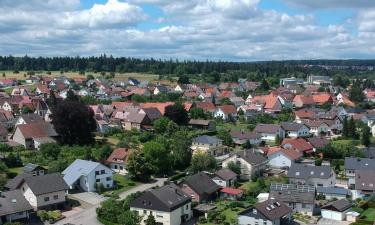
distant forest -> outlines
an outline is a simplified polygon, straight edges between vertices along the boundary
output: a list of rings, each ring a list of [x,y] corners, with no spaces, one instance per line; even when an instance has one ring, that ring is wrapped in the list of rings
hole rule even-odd
[[[123,73],[128,72],[149,73],[163,75],[198,75],[203,76],[207,75],[213,77],[212,79],[217,80],[217,76],[230,75],[227,79],[232,80],[239,78],[247,78],[253,80],[266,77],[286,77],[292,75],[298,77],[305,77],[310,74],[327,75],[332,76],[336,75],[355,76],[375,77],[375,71],[367,69],[367,67],[375,67],[375,60],[301,60],[279,61],[247,62],[207,61],[187,61],[169,60],[143,59],[124,57],[115,57],[103,55],[98,57],[37,57],[37,58],[26,56],[22,57],[4,56],[0,56],[0,70],[17,71],[74,71],[83,73],[86,72],[118,72]],[[322,66],[336,66],[333,68],[325,68]],[[366,68],[352,68],[361,66]],[[342,69],[341,66],[347,66]]]

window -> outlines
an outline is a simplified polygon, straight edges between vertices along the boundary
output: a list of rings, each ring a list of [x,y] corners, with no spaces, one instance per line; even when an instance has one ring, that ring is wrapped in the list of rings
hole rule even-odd
[[[108,188],[111,186],[108,184],[105,186]]]
[[[106,180],[107,181],[109,181],[113,179],[111,177],[107,177]]]
[[[122,166],[120,166],[120,170],[123,170],[124,167]]]
[[[302,208],[307,208],[307,205],[306,204],[302,204]]]
[[[45,197],[44,200],[46,202],[50,201],[49,200],[49,197]]]
[[[105,170],[101,170],[101,172],[100,170],[101,174],[105,174]]]
[[[58,199],[58,195],[54,195],[53,197],[55,201],[56,200]]]
[[[100,179],[96,179],[97,184],[99,181],[100,183]]]
[[[147,211],[145,210],[143,210],[143,214],[147,214]]]
[[[19,212],[18,215],[23,215],[25,213],[23,212]]]
[[[189,209],[189,205],[186,205],[186,210],[188,210]]]
[[[119,167],[116,165],[114,165],[114,169],[117,169]]]
[[[95,175],[99,175],[99,171],[95,171]]]

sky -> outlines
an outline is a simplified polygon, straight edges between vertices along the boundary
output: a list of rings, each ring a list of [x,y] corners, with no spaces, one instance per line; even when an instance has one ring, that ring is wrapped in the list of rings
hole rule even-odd
[[[191,60],[214,60],[247,61],[301,59],[364,59],[375,58],[375,0],[26,0],[0,0],[0,55],[28,56],[97,56],[103,54],[128,57]]]

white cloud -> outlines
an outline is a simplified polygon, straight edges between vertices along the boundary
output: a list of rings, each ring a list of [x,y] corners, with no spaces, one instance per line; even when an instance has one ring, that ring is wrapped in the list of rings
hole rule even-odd
[[[375,56],[372,49],[367,46],[372,45],[375,34],[375,13],[368,9],[361,9],[357,18],[352,18],[349,25],[358,28],[357,34],[348,28],[347,24],[326,26],[316,25],[316,19],[311,15],[290,15],[272,10],[262,10],[258,8],[259,0],[180,0],[176,1],[164,0],[110,0],[104,4],[96,4],[88,9],[82,9],[78,0],[68,0],[68,7],[55,0],[30,0],[34,3],[26,9],[21,0],[12,1],[4,0],[0,3],[0,54],[57,55],[95,55],[103,53],[113,54],[117,56],[126,56],[166,58],[211,59],[252,60],[279,59],[318,58],[349,58]],[[148,17],[139,5],[144,3],[156,5],[162,9],[165,15],[159,18]],[[137,29],[137,24],[145,21],[151,21],[163,27],[151,29]],[[38,6],[43,10],[35,10]]]
[[[371,0],[283,0],[287,3],[291,5],[308,9],[312,9],[337,8],[348,8],[352,9],[359,8],[364,8],[375,7],[375,1]]]

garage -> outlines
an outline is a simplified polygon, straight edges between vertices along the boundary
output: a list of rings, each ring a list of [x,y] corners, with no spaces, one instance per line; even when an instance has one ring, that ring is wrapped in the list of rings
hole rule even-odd
[[[333,220],[342,221],[346,219],[346,211],[347,213],[350,209],[352,205],[351,204],[347,199],[341,199],[336,201],[335,201],[328,204],[322,207],[321,212],[322,218]]]

